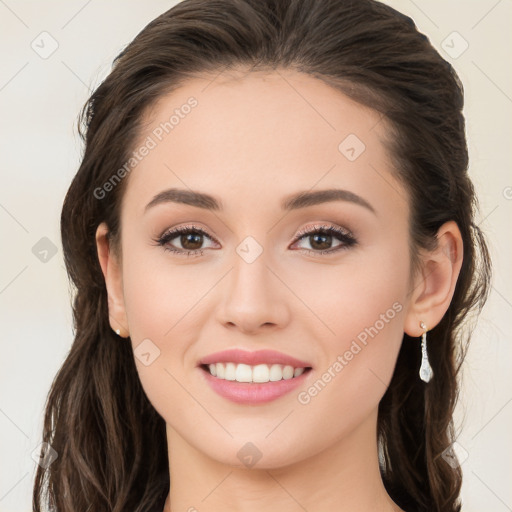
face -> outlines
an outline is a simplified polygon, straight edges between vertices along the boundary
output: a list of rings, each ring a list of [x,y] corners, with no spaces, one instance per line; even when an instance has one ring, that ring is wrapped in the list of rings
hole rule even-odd
[[[122,206],[122,296],[117,317],[127,324],[133,346],[138,373],[147,397],[172,430],[194,448],[218,461],[242,467],[239,449],[260,451],[259,467],[277,467],[301,461],[335,445],[375,419],[378,404],[391,379],[403,335],[408,306],[410,258],[408,234],[409,209],[406,192],[394,178],[389,157],[384,146],[386,127],[379,114],[358,104],[317,79],[296,72],[284,71],[195,79],[166,96],[147,113],[137,146],[141,160],[128,175]],[[210,375],[199,363],[210,355],[229,348],[249,352],[271,350],[301,360],[289,366],[310,368],[300,375],[269,383],[234,382]],[[170,200],[178,194],[155,197],[171,188],[189,193],[188,203]],[[212,196],[219,205],[214,209],[211,198],[191,205],[192,191]],[[298,193],[317,194],[309,201],[293,200]],[[321,197],[318,192],[332,189],[342,192]],[[244,379],[246,368],[235,369],[236,378]],[[254,358],[250,376],[263,363]],[[236,363],[236,354],[226,358]]]

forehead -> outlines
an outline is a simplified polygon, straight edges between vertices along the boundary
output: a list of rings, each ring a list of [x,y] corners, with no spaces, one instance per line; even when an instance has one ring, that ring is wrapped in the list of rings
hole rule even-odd
[[[379,113],[352,100],[339,91],[314,77],[290,70],[273,70],[198,76],[185,82],[180,88],[160,98],[145,114],[135,150],[145,146],[150,147],[131,172],[125,202],[142,203],[136,207],[141,211],[153,195],[166,187],[176,187],[207,191],[220,197],[225,196],[225,189],[238,190],[245,200],[259,205],[262,197],[269,198],[275,194],[280,197],[296,190],[337,186],[374,194],[388,181],[387,193],[400,193],[398,182],[389,187],[392,176],[381,177],[391,171],[390,158],[383,143],[387,132],[385,122]]]

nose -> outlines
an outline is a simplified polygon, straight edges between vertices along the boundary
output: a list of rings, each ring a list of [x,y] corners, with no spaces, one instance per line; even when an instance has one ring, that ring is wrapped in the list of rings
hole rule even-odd
[[[290,315],[288,304],[290,297],[290,292],[276,271],[268,266],[264,252],[254,261],[250,263],[239,257],[235,257],[233,267],[225,278],[225,284],[221,291],[222,295],[218,309],[218,319],[227,328],[236,329],[245,334],[255,334],[262,331],[283,329],[289,321]]]

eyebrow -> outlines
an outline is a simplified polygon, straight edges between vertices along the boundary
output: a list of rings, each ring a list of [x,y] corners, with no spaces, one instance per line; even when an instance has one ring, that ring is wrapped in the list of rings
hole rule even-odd
[[[376,214],[375,210],[365,199],[354,193],[343,189],[325,189],[327,190],[309,191],[302,191],[291,195],[285,198],[281,204],[281,208],[286,211],[290,211],[334,201],[341,201],[350,202],[361,206]],[[184,204],[212,211],[222,211],[224,208],[220,200],[208,194],[196,191],[172,188],[163,191],[154,196],[152,200],[146,205],[145,212],[157,205],[171,202],[174,203]]]

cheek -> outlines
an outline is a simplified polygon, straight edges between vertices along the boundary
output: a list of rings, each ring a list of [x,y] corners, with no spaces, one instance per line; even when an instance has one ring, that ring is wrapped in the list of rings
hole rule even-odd
[[[189,265],[181,265],[168,259],[162,249],[152,248],[146,252],[134,245],[125,251],[126,256],[123,260],[123,284],[125,307],[136,366],[142,386],[155,409],[165,418],[187,417],[187,413],[190,408],[190,396],[181,385],[190,377],[189,373],[195,362],[191,349],[202,321],[198,321],[205,295],[218,279],[217,275],[211,271],[200,272]]]
[[[123,268],[123,275],[125,306],[132,339],[136,340],[151,337],[164,341],[172,337],[173,333],[185,324],[190,321],[189,315],[194,315],[194,307],[205,293],[205,287],[190,268],[174,265],[164,257],[152,258],[150,254],[142,254],[138,257],[134,254],[126,259]],[[153,252],[160,250],[152,248]]]
[[[315,275],[315,293],[309,295],[308,304],[323,322],[311,322],[312,329],[311,338],[321,340],[319,347],[323,352],[317,380],[312,388],[306,390],[299,402],[309,406],[318,414],[334,407],[337,411],[350,410],[354,422],[377,406],[391,380],[403,336],[403,322],[408,280],[408,257],[406,249],[389,245],[385,247],[348,260],[334,272],[332,268],[323,275]]]
[[[330,336],[331,341],[327,343],[328,338],[324,337],[325,358],[316,370],[315,379],[306,387],[300,390],[296,397],[300,413],[296,415],[305,431],[316,432],[319,423],[324,424],[323,440],[318,440],[319,448],[333,439],[348,435],[375,412],[391,380],[403,336],[403,306],[400,301],[393,301],[388,291],[376,290],[374,295],[364,303],[364,307],[353,308],[350,301],[339,303],[339,318],[332,325],[337,336]],[[343,313],[350,310],[350,314]]]

